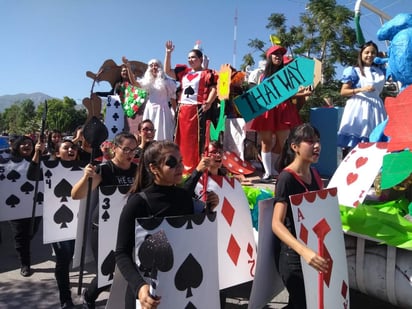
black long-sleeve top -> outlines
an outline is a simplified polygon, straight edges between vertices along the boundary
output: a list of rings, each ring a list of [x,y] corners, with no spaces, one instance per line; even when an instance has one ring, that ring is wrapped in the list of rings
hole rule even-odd
[[[193,214],[193,205],[191,193],[183,188],[172,186],[161,186],[154,184],[144,190],[150,206],[139,193],[132,194],[128,199],[127,203],[123,209],[119,220],[119,224],[115,257],[117,266],[124,277],[127,281],[136,298],[139,290],[146,283],[138,271],[137,267],[133,259],[135,242],[135,219],[153,216],[161,217],[174,216]]]

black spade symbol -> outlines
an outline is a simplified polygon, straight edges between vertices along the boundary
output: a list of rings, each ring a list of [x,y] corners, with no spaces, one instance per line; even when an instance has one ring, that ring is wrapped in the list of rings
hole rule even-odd
[[[148,235],[139,248],[138,253],[139,258],[142,265],[146,268],[155,268],[160,271],[165,272],[169,271],[173,266],[173,251],[171,246],[163,230],[161,230],[151,235]]]
[[[12,194],[12,195],[9,196],[6,200],[6,205],[10,206],[12,208],[16,207],[20,202],[20,199],[16,196]]]
[[[108,138],[108,131],[105,125],[95,116],[93,116],[85,125],[83,131],[83,135],[86,140],[92,147],[96,149],[100,147],[100,144]]]
[[[36,202],[40,205],[42,204],[44,200],[44,196],[43,192],[38,192],[37,195]]]
[[[187,97],[188,98],[189,96],[194,94],[195,93],[193,88],[190,86],[186,88],[184,92],[184,93]]]
[[[54,189],[54,192],[55,196],[61,198],[60,202],[67,202],[67,196],[68,198],[71,194],[71,191],[72,187],[70,183],[64,179],[62,179],[56,186]]]
[[[182,264],[178,269],[175,276],[175,285],[178,290],[182,291],[187,290],[186,294],[186,298],[193,297],[192,288],[199,287],[203,280],[203,273],[201,265],[197,261],[190,253]]]
[[[34,186],[29,182],[25,182],[20,188],[21,192],[24,192],[25,194],[29,194],[34,190]]]
[[[53,175],[53,174],[49,168],[45,173],[44,176],[48,179],[50,179]]]
[[[104,260],[101,266],[101,270],[102,274],[106,276],[108,275],[110,277],[107,279],[112,280],[113,278],[113,276],[115,268],[115,254],[113,250],[112,249]]]
[[[163,230],[160,230],[152,235],[148,235],[139,248],[138,255],[141,262],[142,267],[146,269],[150,269],[151,287],[150,295],[156,296],[157,276],[158,271],[166,272],[170,270],[173,266],[173,251]]]
[[[13,170],[9,172],[6,177],[7,179],[13,181],[11,182],[16,182],[16,180],[17,180],[21,177],[20,173],[14,170]]]
[[[56,212],[53,217],[54,221],[58,224],[61,224],[60,228],[68,228],[67,223],[70,223],[73,219],[74,215],[70,208],[63,204]]]
[[[107,210],[105,210],[102,216],[103,221],[106,222],[110,217],[110,215]]]

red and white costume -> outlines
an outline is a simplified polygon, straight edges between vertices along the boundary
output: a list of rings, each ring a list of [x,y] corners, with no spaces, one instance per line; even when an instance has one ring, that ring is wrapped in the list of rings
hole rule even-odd
[[[179,146],[182,154],[184,167],[185,169],[184,173],[191,173],[195,168],[200,160],[200,156],[204,149],[206,118],[205,112],[203,112],[202,105],[205,104],[212,86],[216,86],[218,75],[211,70],[195,71],[188,67],[184,66],[176,66],[175,71],[177,79],[181,84],[181,91],[179,99],[179,106],[178,113],[175,136],[175,141]]]

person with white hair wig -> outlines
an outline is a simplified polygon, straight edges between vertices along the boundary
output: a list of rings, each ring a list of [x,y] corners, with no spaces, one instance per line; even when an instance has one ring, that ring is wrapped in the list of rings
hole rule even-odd
[[[149,95],[143,114],[143,119],[150,119],[153,123],[156,129],[155,133],[154,140],[166,140],[173,141],[175,125],[174,116],[176,109],[176,94],[177,86],[175,81],[165,75],[161,61],[156,59],[151,59],[148,63],[147,69],[144,75],[141,79],[137,79],[140,86],[148,91]]]

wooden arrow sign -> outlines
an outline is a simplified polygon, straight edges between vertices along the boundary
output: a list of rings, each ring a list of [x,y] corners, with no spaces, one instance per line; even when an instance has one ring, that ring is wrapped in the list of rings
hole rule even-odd
[[[267,78],[260,84],[250,89],[245,93],[237,97],[234,101],[238,109],[245,121],[248,121],[273,108],[286,100],[296,94],[301,86],[306,87],[313,84],[315,63],[313,59],[298,57],[282,69],[268,78]]]

